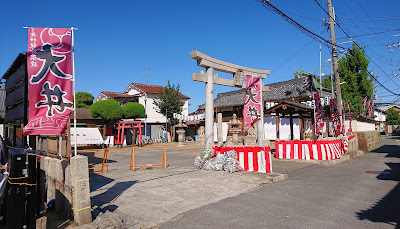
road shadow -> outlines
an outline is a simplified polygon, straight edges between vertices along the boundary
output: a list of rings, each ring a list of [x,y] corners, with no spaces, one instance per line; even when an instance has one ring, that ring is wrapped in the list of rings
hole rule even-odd
[[[96,191],[98,189],[114,181],[115,180],[104,176],[95,176],[90,179],[90,192]]]
[[[392,225],[396,228],[400,229],[400,183],[398,183],[393,189],[376,203],[368,209],[357,212],[358,219],[363,220],[369,220],[373,222],[381,222],[386,223]],[[385,163],[391,168],[381,172],[377,177],[377,179],[382,180],[387,180],[400,181],[400,163]]]
[[[400,158],[400,145],[384,145],[382,146],[377,148],[371,151],[373,153],[385,153],[388,154],[384,157],[389,157]]]
[[[79,152],[80,155],[83,155],[88,157],[88,164],[89,172],[89,176],[92,177],[96,175],[95,173],[100,171],[101,167],[102,162],[103,164],[103,159],[104,153],[102,152],[88,151],[84,151],[86,152]],[[117,161],[113,160],[107,159],[107,162],[110,163],[114,163]],[[106,169],[108,168],[103,168]]]
[[[113,204],[115,200],[117,200],[122,193],[128,189],[138,181],[127,181],[125,182],[119,182],[117,183],[106,191],[102,193],[95,196],[91,197],[91,201],[93,208],[94,208],[92,217],[94,219],[101,213],[108,211],[112,212],[116,210],[118,206]]]

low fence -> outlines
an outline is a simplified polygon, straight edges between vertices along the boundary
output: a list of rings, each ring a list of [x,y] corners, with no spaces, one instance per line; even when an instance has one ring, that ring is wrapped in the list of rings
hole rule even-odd
[[[292,159],[315,160],[326,160],[339,159],[343,153],[344,153],[358,149],[358,143],[356,135],[346,136],[346,137],[342,139],[326,140],[321,140],[313,141],[301,140],[287,141],[283,140],[275,142],[276,150],[275,157],[279,159]]]
[[[312,141],[295,140],[293,141],[275,141],[276,146],[276,150],[275,157],[279,159],[293,159],[316,160],[328,160],[341,158],[342,150],[341,140]]]
[[[265,173],[272,173],[271,152],[270,147],[214,147],[215,154],[223,154],[228,151],[235,150],[238,154],[238,160],[243,170],[243,171],[247,171]]]

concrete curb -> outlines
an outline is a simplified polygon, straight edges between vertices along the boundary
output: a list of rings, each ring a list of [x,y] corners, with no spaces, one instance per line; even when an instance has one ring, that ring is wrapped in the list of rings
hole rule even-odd
[[[360,150],[355,150],[342,155],[343,156],[339,159],[331,160],[327,161],[309,160],[291,159],[279,159],[273,158],[273,160],[286,161],[298,162],[302,163],[315,164],[326,166],[330,166],[338,164],[348,160],[353,159],[360,156],[365,155],[365,152]]]

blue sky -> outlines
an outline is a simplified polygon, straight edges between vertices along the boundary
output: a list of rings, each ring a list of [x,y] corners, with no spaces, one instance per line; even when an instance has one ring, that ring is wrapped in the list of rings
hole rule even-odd
[[[142,0],[120,1],[33,1],[1,0],[0,5],[0,27],[2,32],[0,38],[0,75],[4,73],[19,53],[27,50],[27,30],[21,27],[76,27],[80,30],[75,32],[75,59],[77,91],[86,91],[97,97],[101,91],[110,91],[123,92],[131,82],[146,83],[145,68],[149,68],[149,84],[166,86],[168,80],[173,84],[180,84],[182,93],[191,97],[189,112],[196,110],[198,105],[204,103],[205,84],[192,81],[191,74],[202,70],[190,56],[190,50],[198,50],[212,57],[247,67],[271,70],[271,74],[263,81],[265,84],[292,79],[295,69],[319,73],[319,44],[288,23],[278,15],[268,10],[255,0],[241,1],[234,0],[204,1],[146,1]],[[400,37],[392,36],[400,33],[400,17],[398,13],[400,2],[396,1],[356,0],[351,2],[344,0],[333,0],[336,14],[341,21],[341,25],[354,35],[356,41],[367,48],[367,53],[375,63],[370,63],[369,70],[373,70],[379,81],[396,93],[400,93],[400,76],[394,77],[392,73],[400,73],[400,50],[388,53],[386,45],[400,42]],[[321,19],[327,17],[313,0],[298,1],[292,0],[281,1],[271,0],[273,4],[310,30],[329,39],[329,33],[325,26],[321,25]],[[381,87],[377,87],[378,102],[392,102],[395,98]],[[323,73],[330,74],[329,65],[325,61],[330,58],[330,50],[322,45],[322,61]],[[338,42],[346,41],[346,37],[336,25]],[[215,86],[215,94],[228,91],[234,88]],[[316,0],[326,9],[326,0]],[[232,77],[225,74],[218,74],[222,77]],[[342,44],[349,48],[351,44]]]

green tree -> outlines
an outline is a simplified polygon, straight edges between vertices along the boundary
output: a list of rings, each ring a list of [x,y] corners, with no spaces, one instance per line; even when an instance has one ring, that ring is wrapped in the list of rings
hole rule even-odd
[[[346,82],[341,85],[342,97],[343,100],[351,101],[351,109],[358,110],[360,107],[360,102],[366,95],[369,99],[373,93],[374,89],[373,83],[371,79],[368,74],[368,70],[369,61],[366,56],[364,49],[359,47],[354,43],[352,49],[345,57],[339,59],[339,74],[341,82]]]
[[[176,85],[171,85],[169,81],[168,80],[168,84],[164,89],[164,91],[160,90],[159,93],[159,97],[156,98],[153,103],[158,107],[157,112],[164,115],[167,114],[167,117],[172,125],[176,125],[178,122],[178,120],[172,117],[174,113],[180,114],[182,112],[184,103],[181,99],[181,96],[179,91],[180,87],[180,85],[174,86]]]
[[[123,114],[122,109],[118,101],[117,101],[113,99],[109,99],[105,100],[101,100],[97,102],[94,103],[90,108],[90,113],[93,118],[101,117],[103,121],[103,139],[105,139],[106,127],[106,123],[111,120],[117,120],[122,118]]]
[[[400,125],[400,112],[394,109],[395,108],[390,108],[387,113],[386,120],[386,124],[390,125],[394,124],[392,125]]]
[[[139,103],[133,102],[129,102],[131,103],[128,103],[124,106],[122,108],[124,118],[129,119],[144,118],[145,116],[145,109],[143,105]]]
[[[85,92],[77,92],[76,95],[76,107],[79,108],[91,108],[89,107],[93,104],[94,96],[92,94]]]
[[[330,92],[332,87],[330,75],[327,75],[322,81],[322,86],[327,89],[330,89]]]

